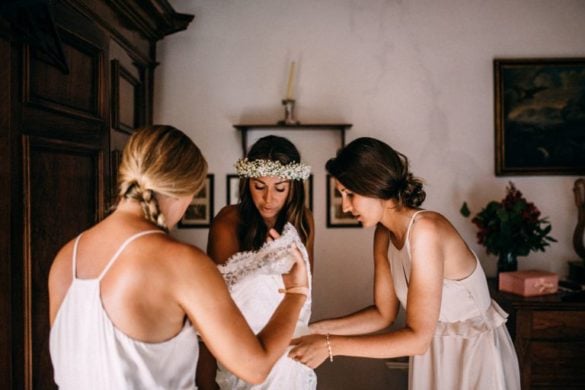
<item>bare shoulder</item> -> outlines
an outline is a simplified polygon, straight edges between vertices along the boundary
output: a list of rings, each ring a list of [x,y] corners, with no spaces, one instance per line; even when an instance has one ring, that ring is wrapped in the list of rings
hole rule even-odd
[[[73,253],[74,241],[73,239],[61,248],[52,262],[49,274],[49,288],[53,288],[62,283],[70,284],[73,276],[73,268],[72,264],[73,258]]]
[[[238,225],[240,218],[239,209],[237,205],[229,205],[222,208],[214,218],[213,225]]]
[[[214,219],[210,228],[207,248],[207,252],[214,261],[219,264],[223,264],[235,253],[239,251],[238,226],[240,222],[240,215],[238,207],[234,205],[223,207]]]
[[[49,302],[49,318],[51,326],[52,326],[58,310],[73,280],[73,255],[74,239],[61,248],[54,259],[49,272],[48,282]]]
[[[144,242],[144,244],[135,248],[145,253],[156,254],[155,256],[148,256],[158,263],[179,267],[190,267],[202,263],[204,265],[210,260],[203,250],[193,245],[177,240],[170,236],[162,234],[152,235],[150,240]]]
[[[435,240],[444,239],[457,233],[448,219],[440,213],[433,211],[426,211],[418,214],[415,218],[411,233],[412,240]]]

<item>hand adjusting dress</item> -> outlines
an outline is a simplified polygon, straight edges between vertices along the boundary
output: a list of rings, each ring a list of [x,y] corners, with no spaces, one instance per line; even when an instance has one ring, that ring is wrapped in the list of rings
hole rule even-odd
[[[287,223],[284,228],[280,238],[266,243],[257,251],[248,251],[236,253],[229,258],[225,264],[218,267],[226,281],[232,297],[255,334],[259,333],[269,320],[284,296],[278,290],[284,287],[281,274],[290,270],[295,260],[289,250],[294,242],[302,254],[309,275],[309,289],[311,285],[311,275],[307,252],[293,224]],[[257,385],[250,384],[238,378],[218,363],[218,368],[216,380],[221,389],[238,390],[250,389],[259,390],[311,390],[316,389],[316,376],[313,370],[306,366],[287,357],[286,352],[276,363],[264,383]],[[308,333],[308,325],[311,314],[311,294],[309,293],[298,320],[295,332],[295,337]]]
[[[443,285],[440,313],[434,336],[428,351],[422,355],[409,357],[409,390],[470,390],[520,390],[519,368],[515,349],[505,325],[508,316],[490,296],[485,275],[476,255],[477,264],[475,270],[463,280],[444,280]],[[417,214],[426,210],[420,210],[413,215],[409,223],[404,247],[399,250],[391,242],[389,252],[389,257],[396,294],[403,308],[407,309],[407,296],[411,270],[411,261],[409,239],[410,231]]]
[[[159,230],[149,230],[134,235],[126,240],[111,259],[98,277],[94,279],[80,279],[76,277],[76,262],[78,244],[81,235],[75,240],[72,261],[72,282],[60,307],[50,333],[50,353],[54,369],[54,379],[60,389],[70,390],[103,390],[134,389],[138,390],[155,389],[195,389],[195,373],[199,352],[196,331],[187,320],[181,331],[171,339],[158,343],[146,343],[131,338],[118,329],[109,317],[102,304],[100,292],[100,282],[127,245],[142,236],[149,234],[164,233]]]

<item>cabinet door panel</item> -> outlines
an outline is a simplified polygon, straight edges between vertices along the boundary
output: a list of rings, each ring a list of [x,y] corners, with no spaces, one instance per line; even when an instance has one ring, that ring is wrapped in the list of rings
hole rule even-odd
[[[532,317],[532,337],[544,339],[576,339],[585,340],[585,312],[548,311],[534,311]]]
[[[575,342],[562,342],[534,341],[530,343],[529,352],[529,358],[531,366],[531,383],[534,387],[543,386],[551,386],[555,388],[570,388],[570,386],[585,386],[585,372],[583,362],[583,351],[585,351],[585,341]]]
[[[25,373],[26,388],[45,389],[54,388],[52,370],[48,347],[49,333],[48,300],[48,275],[51,264],[60,247],[80,232],[97,222],[100,199],[98,195],[101,191],[100,178],[100,166],[101,152],[96,149],[76,144],[25,137],[24,141],[25,191],[25,212],[26,218],[25,247],[30,248],[25,255],[23,267],[24,307]]]
[[[100,76],[104,73],[101,69],[103,58],[103,52],[92,44],[64,30],[59,30],[62,38],[62,49],[69,68],[69,73],[65,73],[62,69],[54,65],[43,53],[30,48],[26,51],[25,62],[27,69],[25,73],[25,102],[31,104],[70,115],[90,119],[100,120]]]

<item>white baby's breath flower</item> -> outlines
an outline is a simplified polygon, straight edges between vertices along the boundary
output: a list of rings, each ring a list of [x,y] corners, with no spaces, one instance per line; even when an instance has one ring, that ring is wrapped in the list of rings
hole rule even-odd
[[[246,158],[240,159],[235,163],[236,173],[241,177],[254,178],[270,176],[274,176],[289,180],[305,180],[310,177],[311,167],[303,163],[295,163],[295,162],[284,165],[278,161],[266,160],[260,159],[251,161]]]

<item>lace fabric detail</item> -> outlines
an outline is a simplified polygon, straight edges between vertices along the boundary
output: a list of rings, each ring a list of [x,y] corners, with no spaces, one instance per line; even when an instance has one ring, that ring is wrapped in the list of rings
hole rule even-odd
[[[293,224],[287,223],[284,228],[281,236],[277,239],[272,241],[268,241],[257,251],[249,251],[237,252],[228,259],[225,264],[217,266],[230,290],[238,283],[247,278],[252,276],[261,274],[266,275],[279,275],[288,272],[295,263],[295,258],[291,251],[292,245],[296,244],[306,263],[308,260],[308,254]]]

